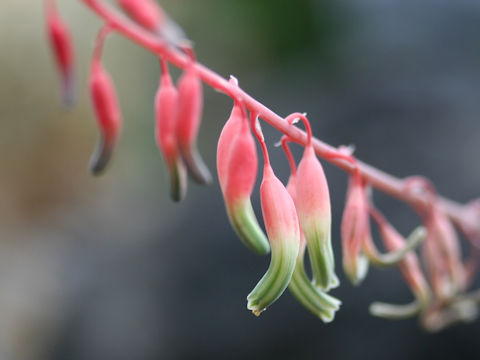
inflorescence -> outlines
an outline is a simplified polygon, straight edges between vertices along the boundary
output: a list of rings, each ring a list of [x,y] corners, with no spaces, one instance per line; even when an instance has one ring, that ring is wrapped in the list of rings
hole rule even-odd
[[[312,137],[312,130],[306,114],[296,112],[283,119],[242,91],[234,77],[227,80],[197,62],[191,43],[182,30],[154,0],[117,0],[118,10],[101,0],[81,0],[105,22],[98,35],[91,63],[90,78],[90,94],[100,133],[99,143],[91,159],[90,169],[94,175],[101,174],[109,164],[121,131],[122,118],[113,82],[102,64],[102,49],[107,36],[112,32],[120,33],[156,55],[162,70],[155,102],[155,138],[169,173],[171,199],[181,201],[186,195],[188,175],[199,184],[210,184],[212,178],[197,149],[197,137],[202,118],[203,102],[202,81],[233,99],[233,109],[220,134],[217,147],[217,173],[229,220],[234,230],[245,246],[258,255],[272,254],[267,271],[247,297],[247,308],[258,316],[278,299],[287,288],[303,306],[326,323],[332,321],[342,303],[329,292],[339,286],[331,240],[331,215],[329,189],[323,169],[317,155],[347,171],[350,178],[341,226],[342,264],[347,278],[356,286],[366,278],[369,267],[398,267],[414,298],[410,304],[400,305],[375,302],[370,307],[371,314],[383,318],[400,319],[418,315],[422,326],[429,331],[437,331],[453,323],[471,321],[477,317],[480,292],[468,292],[476,272],[480,241],[480,201],[474,201],[464,206],[439,196],[431,182],[420,176],[397,179],[357,160],[349,147],[334,148]],[[64,102],[70,105],[74,100],[74,50],[67,26],[59,14],[54,0],[44,0],[48,35],[60,75]],[[418,215],[422,224],[405,239],[372,203],[372,187],[408,203]],[[286,187],[276,176],[270,164],[268,150],[261,129],[260,118],[283,133],[280,143],[290,164],[291,174]],[[256,138],[261,147],[263,155],[263,178],[260,189],[261,206],[266,235],[262,229],[250,201],[258,171]],[[464,261],[457,232],[461,232],[471,245],[471,257]],[[304,146],[304,152],[298,167],[289,147],[290,141]],[[379,251],[372,238],[371,221],[377,226],[386,254]],[[169,64],[182,68],[183,73],[175,84],[169,72]],[[308,275],[304,261],[306,251],[309,256],[312,278]],[[300,120],[307,132],[300,131],[294,124]],[[421,246],[421,258],[415,251]]]

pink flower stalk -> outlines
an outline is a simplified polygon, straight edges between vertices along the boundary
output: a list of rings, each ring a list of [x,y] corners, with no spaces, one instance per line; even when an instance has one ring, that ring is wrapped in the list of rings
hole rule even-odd
[[[171,196],[174,201],[180,201],[185,197],[187,186],[186,169],[179,154],[176,136],[176,126],[178,106],[178,93],[172,81],[166,61],[161,59],[162,73],[155,100],[156,128],[155,133],[156,141],[164,159],[169,172],[170,180]]]
[[[346,203],[342,219],[341,227],[341,231],[343,258],[343,267],[347,276],[352,283],[356,285],[360,283],[365,277],[368,270],[368,261],[362,252],[362,245],[367,237],[371,236],[370,233],[367,203],[364,184],[357,170],[351,176],[346,198]]]
[[[202,115],[203,107],[203,95],[202,84],[195,69],[192,54],[192,60],[191,64],[185,71],[178,81],[177,87],[179,92],[179,107],[177,117],[177,139],[180,152],[183,159],[188,169],[194,180],[201,184],[207,184],[211,182],[211,176],[209,171],[198,152],[196,143]]]
[[[325,323],[333,321],[336,311],[340,309],[341,301],[327,294],[323,291],[313,285],[308,276],[305,270],[304,260],[306,248],[306,240],[302,230],[300,230],[300,246],[296,261],[295,269],[293,273],[292,278],[288,286],[290,291],[299,302],[308,310],[318,317]],[[287,144],[288,138],[284,136],[281,141],[282,146],[284,150],[290,165],[291,173],[286,189],[296,205],[296,165],[292,154]]]
[[[252,207],[250,198],[256,180],[258,164],[255,142],[252,136],[245,111],[240,104],[235,103],[231,114],[222,131],[217,145],[217,165],[219,180],[224,198],[228,216],[234,230],[245,245],[254,252],[260,255],[264,255],[270,252],[269,242],[259,225]]]
[[[406,254],[402,261],[398,265],[401,272],[408,285],[414,294],[416,299],[413,303],[405,305],[395,305],[377,302],[372,304],[369,311],[376,316],[397,319],[414,316],[427,307],[430,302],[431,296],[430,288],[426,280],[418,258],[415,252],[412,251]],[[391,252],[399,252],[407,246],[407,242],[376,208],[371,207],[370,212],[378,226],[383,243],[387,250]],[[423,239],[426,235],[426,230],[421,226],[410,235],[408,242],[419,241],[415,239]]]
[[[53,52],[54,57],[62,80],[62,96],[64,104],[69,106],[73,104],[75,95],[74,92],[74,53],[73,42],[68,27],[62,19],[59,14],[54,0],[45,0],[45,4],[47,31],[49,39]]]
[[[257,137],[261,144],[265,163],[262,184],[260,189],[262,212],[266,229],[272,252],[270,265],[266,273],[247,297],[248,302],[247,307],[257,316],[281,296],[287,287],[292,277],[300,244],[300,232],[299,223],[294,203],[283,184],[275,175],[270,165],[267,149],[262,135],[256,127],[258,120],[256,114],[251,114],[252,126]]]
[[[339,281],[335,273],[335,264],[331,240],[331,212],[329,191],[327,181],[322,166],[316,156],[312,144],[312,131],[308,120],[305,115],[299,113],[295,113],[287,117],[287,122],[292,123],[297,119],[301,119],[304,123],[308,134],[308,141],[302,159],[299,164],[297,172],[297,183],[296,187],[297,205],[298,214],[302,230],[306,238],[313,275],[313,281],[315,285],[326,290],[339,286]]]
[[[101,55],[104,41],[111,29],[109,26],[105,26],[99,33],[96,44],[91,66],[90,80],[89,81],[91,97],[97,119],[97,123],[100,129],[101,137],[96,150],[92,157],[90,165],[91,172],[95,175],[100,174],[106,167],[110,159],[117,141],[121,128],[122,118],[113,83],[109,75],[104,69],[101,63]]]
[[[459,244],[459,240],[451,222],[439,208],[433,206],[430,210],[425,222],[427,234],[423,252],[426,264],[435,294],[441,301],[449,299],[460,291],[464,290],[466,281],[464,267],[462,261],[461,252]]]

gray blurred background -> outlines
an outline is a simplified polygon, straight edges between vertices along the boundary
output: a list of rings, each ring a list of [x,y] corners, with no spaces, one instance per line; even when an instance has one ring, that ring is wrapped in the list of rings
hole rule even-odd
[[[372,271],[361,288],[352,288],[337,266],[343,285],[332,293],[344,302],[335,322],[326,326],[306,311],[287,292],[258,319],[247,311],[245,298],[268,266],[269,259],[257,257],[246,250],[230,229],[217,182],[205,189],[190,183],[187,200],[178,206],[169,201],[167,175],[153,139],[153,102],[160,72],[155,57],[116,35],[108,41],[104,61],[116,84],[125,121],[123,135],[109,171],[100,178],[90,177],[86,166],[98,136],[89,101],[86,80],[94,36],[101,23],[78,0],[58,1],[74,35],[77,55],[78,104],[70,111],[60,105],[56,71],[46,42],[41,1],[1,0],[0,11],[0,360],[298,359],[472,359],[480,357],[480,322],[456,326],[435,335],[425,334],[414,320],[391,322],[375,319],[368,314],[368,306],[374,299],[400,303],[410,301],[411,296],[396,270]],[[295,111],[307,111],[316,135],[333,145],[356,144],[358,157],[400,177],[420,173],[432,178],[442,193],[463,202],[479,195],[478,145],[480,140],[480,44],[480,2],[468,0],[182,0],[163,0],[162,4],[195,41],[199,60],[225,76],[235,75],[244,89],[283,116]],[[231,100],[206,88],[205,116],[198,146],[214,172],[216,140],[231,108]],[[326,164],[333,204],[333,239],[340,264],[339,228],[346,183],[345,174]],[[376,194],[376,202],[403,233],[412,229],[419,222],[409,209],[391,199]],[[281,150],[270,148],[276,173],[286,182],[289,170]],[[279,134],[264,126],[269,144],[278,141]],[[258,188],[252,201],[259,211]]]

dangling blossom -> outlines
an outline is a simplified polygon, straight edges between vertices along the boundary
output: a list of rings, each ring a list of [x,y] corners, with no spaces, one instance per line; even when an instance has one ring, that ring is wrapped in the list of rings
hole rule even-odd
[[[146,29],[159,35],[172,45],[177,46],[182,46],[188,43],[186,36],[181,27],[167,15],[155,0],[117,0],[117,2],[122,9],[137,23]]]
[[[306,248],[307,244],[302,230],[300,230],[300,246],[298,255],[296,261],[295,269],[288,287],[290,291],[299,302],[308,310],[318,317],[325,323],[333,321],[336,311],[340,309],[341,301],[314,286],[308,277],[305,269],[304,260]],[[284,136],[281,141],[282,146],[284,150],[290,165],[291,172],[286,189],[296,205],[296,168],[295,161],[287,143],[288,138]]]
[[[171,196],[174,201],[180,201],[185,197],[187,186],[186,169],[179,154],[176,136],[176,126],[178,106],[178,93],[172,81],[166,61],[161,60],[162,70],[162,74],[155,100],[156,127],[155,134],[156,141],[163,155],[170,177],[170,184]]]
[[[339,286],[339,281],[335,273],[335,264],[331,240],[331,212],[329,191],[327,181],[322,166],[315,155],[312,143],[312,134],[310,125],[308,120],[304,114],[294,113],[287,117],[287,122],[291,124],[299,118],[303,121],[307,130],[308,138],[303,155],[298,167],[296,185],[297,209],[301,227],[306,239],[312,270],[314,284],[325,290]]]
[[[418,258],[415,252],[410,251],[398,265],[401,272],[406,282],[415,296],[415,301],[406,305],[395,305],[377,302],[373,303],[370,307],[370,312],[375,316],[393,319],[400,319],[416,315],[423,310],[429,305],[431,298],[431,293],[430,288],[426,280]],[[379,229],[380,235],[384,245],[389,252],[397,252],[405,248],[408,242],[418,242],[424,239],[426,235],[426,228],[420,227],[413,231],[408,240],[406,240],[398,232],[385,218],[379,211],[372,206],[370,211]]]
[[[62,94],[64,105],[73,105],[75,95],[74,66],[74,53],[73,42],[69,30],[67,26],[59,14],[56,5],[55,0],[45,0],[45,8],[47,31],[49,39],[53,52],[54,57],[61,77],[62,85]]]
[[[264,157],[264,168],[262,184],[260,189],[262,212],[266,230],[271,248],[271,261],[267,271],[252,291],[247,297],[248,302],[247,307],[257,316],[282,295],[291,280],[299,250],[300,240],[300,231],[298,218],[293,200],[284,186],[274,173],[271,167],[265,142],[258,121],[257,116],[254,112],[251,116],[254,132],[261,144]]]
[[[96,116],[98,126],[100,130],[100,139],[96,150],[91,159],[90,166],[91,172],[96,175],[101,173],[105,168],[109,162],[120,134],[122,118],[113,83],[110,77],[101,64],[101,57],[103,45],[105,38],[111,30],[110,26],[105,26],[99,33],[92,61],[89,85],[90,85],[90,92]]]
[[[195,67],[193,52],[190,54],[191,61],[178,81],[177,86],[179,94],[179,104],[177,116],[177,139],[180,153],[190,173],[194,180],[201,184],[207,184],[211,182],[211,176],[207,167],[204,163],[197,149],[197,138],[202,116],[203,108],[203,95],[202,84]]]
[[[217,148],[217,169],[220,184],[230,222],[234,230],[245,245],[254,252],[260,255],[268,254],[270,250],[269,242],[259,225],[252,206],[250,198],[256,179],[258,166],[258,162],[255,144],[245,111],[239,103],[235,101],[231,114],[220,135]]]

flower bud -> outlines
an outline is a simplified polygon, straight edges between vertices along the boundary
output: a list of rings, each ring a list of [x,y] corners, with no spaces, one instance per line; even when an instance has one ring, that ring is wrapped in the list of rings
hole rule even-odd
[[[323,291],[313,285],[306,273],[304,263],[304,259],[306,247],[306,241],[303,233],[300,229],[300,246],[293,275],[288,287],[290,291],[299,302],[307,309],[326,323],[333,321],[336,312],[341,305],[341,301],[327,294]],[[286,142],[285,136],[282,140],[282,145],[286,153],[291,166],[291,174],[286,188],[296,205],[296,172],[294,160]]]
[[[442,300],[447,300],[463,289],[465,285],[465,274],[462,262],[459,240],[451,222],[445,214],[437,207],[433,206],[428,216],[425,224],[427,229],[427,237],[424,244],[423,251],[424,258],[434,291],[438,298]]]
[[[329,191],[327,181],[322,166],[316,157],[314,151],[311,141],[311,130],[307,118],[302,114],[292,114],[286,120],[290,122],[297,118],[302,119],[307,129],[309,139],[302,158],[298,166],[296,192],[297,200],[296,204],[301,228],[306,238],[312,271],[314,284],[326,290],[339,286],[339,281],[335,273],[335,263],[331,241],[331,212]]]
[[[101,137],[96,150],[91,159],[90,166],[91,172],[95,175],[100,174],[106,167],[110,159],[117,141],[121,128],[121,114],[116,95],[113,83],[109,75],[104,69],[100,61],[101,49],[103,45],[104,38],[110,29],[106,27],[101,31],[97,40],[97,45],[92,62],[89,84],[90,86],[90,93]]]
[[[180,152],[183,159],[188,169],[194,180],[201,184],[207,184],[211,182],[211,174],[198,153],[196,142],[202,115],[203,101],[203,95],[202,84],[192,63],[185,71],[178,81],[179,101],[179,107],[177,117],[177,139]]]
[[[253,290],[247,297],[248,303],[247,307],[257,316],[276,300],[284,291],[291,280],[299,250],[300,238],[300,232],[298,219],[294,203],[286,189],[280,181],[274,174],[270,165],[266,164],[264,170],[264,175],[260,191],[261,195],[261,199],[262,211],[266,229],[272,250],[271,261],[268,270]]]
[[[153,0],[118,0],[118,3],[123,10],[135,21],[142,26],[147,29],[154,32],[158,31],[164,25],[165,19],[165,15],[163,11],[159,5]]]
[[[415,296],[416,300],[410,304],[404,305],[395,305],[377,302],[372,304],[369,311],[375,316],[393,319],[400,319],[416,315],[428,305],[431,297],[430,292],[430,288],[426,280],[422,270],[416,253],[412,251],[406,254],[402,261],[399,264],[399,268],[405,280]],[[396,252],[400,251],[406,247],[408,242],[421,242],[426,236],[426,230],[422,227],[415,229],[406,241],[384,217],[378,210],[372,209],[371,213],[378,225],[381,237],[384,245],[389,252]]]
[[[354,285],[358,285],[365,277],[368,270],[368,261],[362,252],[362,246],[366,237],[370,236],[365,190],[360,176],[356,170],[351,176],[346,198],[346,203],[342,219],[341,228],[343,267],[346,274],[349,279]]]
[[[162,60],[162,74],[160,83],[155,100],[156,128],[155,134],[157,143],[162,154],[169,172],[171,192],[171,196],[174,201],[179,201],[183,199],[186,193],[187,182],[186,175],[186,170],[178,151],[176,136],[176,125],[178,105],[178,93],[172,82],[168,69],[168,65]]]
[[[239,104],[235,104],[230,117],[221,133],[217,149],[217,162],[219,178],[229,219],[233,228],[244,244],[251,250],[260,255],[268,254],[270,250],[268,241],[258,223],[250,201],[251,194],[256,180],[258,164],[255,142],[251,134],[246,114]]]
[[[74,55],[73,42],[67,26],[60,16],[56,8],[55,0],[46,0],[45,3],[47,30],[49,39],[62,82],[62,94],[64,105],[72,105],[74,101]]]

